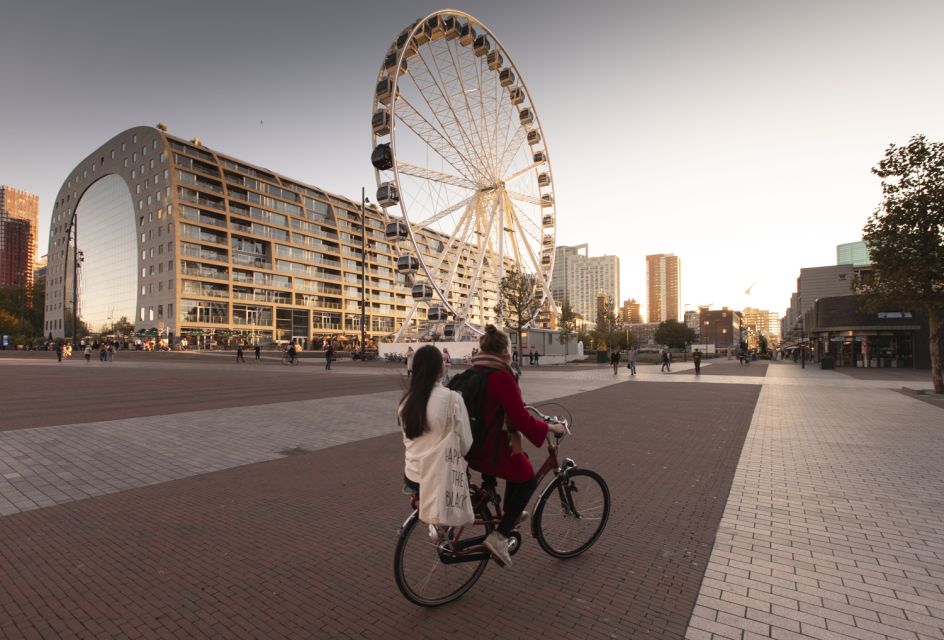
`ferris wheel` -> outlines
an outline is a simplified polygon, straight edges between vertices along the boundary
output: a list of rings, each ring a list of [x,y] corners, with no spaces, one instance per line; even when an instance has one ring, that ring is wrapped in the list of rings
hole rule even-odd
[[[550,288],[556,238],[554,186],[546,141],[535,106],[518,69],[494,34],[478,20],[464,12],[448,9],[435,12],[409,25],[393,41],[379,70],[372,108],[371,133],[378,202],[387,216],[386,239],[398,249],[397,268],[411,288],[412,306],[395,336],[398,341],[414,326],[446,326],[445,338],[458,339],[480,332],[487,322],[497,322],[498,283],[512,269],[534,276],[536,292],[546,304],[553,306]]]

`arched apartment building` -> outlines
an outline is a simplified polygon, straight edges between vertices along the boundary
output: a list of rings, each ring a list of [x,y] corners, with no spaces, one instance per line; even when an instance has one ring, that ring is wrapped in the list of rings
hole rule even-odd
[[[54,337],[72,337],[73,281],[78,283],[78,318],[89,334],[109,334],[117,325],[177,345],[183,338],[192,346],[227,345],[235,340],[263,344],[294,340],[306,347],[328,337],[355,342],[361,335],[361,205],[207,148],[197,140],[188,141],[168,134],[165,127],[135,127],[117,135],[81,161],[66,178],[54,204],[50,229],[44,331]],[[383,212],[369,205],[366,210],[367,248],[367,338],[379,340],[398,330],[413,303],[405,275],[396,270],[402,248],[386,239]],[[475,257],[470,249],[463,253],[452,294],[460,298],[468,287],[464,263],[471,265]],[[445,238],[431,232],[421,234],[422,250],[434,256],[440,252]],[[497,282],[485,282],[481,314],[489,313],[497,296]],[[412,316],[419,332],[428,322],[423,308]]]

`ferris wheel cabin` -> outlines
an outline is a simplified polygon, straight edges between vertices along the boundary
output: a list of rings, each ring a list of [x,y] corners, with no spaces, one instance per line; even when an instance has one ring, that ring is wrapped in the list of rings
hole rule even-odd
[[[404,241],[409,239],[409,230],[406,223],[402,220],[398,220],[387,223],[385,230],[385,236],[386,240],[396,242]]]
[[[510,100],[513,105],[518,105],[524,102],[525,96],[524,91],[519,87],[515,87],[509,90],[509,94]],[[509,85],[514,82],[513,73],[512,76],[512,80]],[[502,86],[509,86],[503,83],[502,83]]]
[[[384,171],[391,169],[393,165],[393,157],[391,147],[389,143],[381,143],[376,146],[371,155],[371,163],[377,170]]]
[[[504,68],[499,74],[499,81],[502,87],[508,87],[514,84],[516,79],[514,72],[509,68]]]
[[[473,43],[477,39],[477,34],[474,28],[466,22],[459,27],[459,41],[462,46],[467,46]]]
[[[444,306],[430,306],[427,312],[427,320],[434,322],[441,322],[447,320],[449,316],[448,311]]]
[[[490,70],[495,71],[499,70],[504,62],[502,57],[498,50],[493,51],[489,52],[486,58],[487,65]]]
[[[519,111],[519,120],[522,125],[531,125],[534,121],[534,114],[531,109],[526,107]]]
[[[373,113],[371,122],[373,133],[378,136],[385,136],[389,134],[391,129],[391,123],[389,110],[381,109]]]
[[[545,151],[538,151],[533,154],[533,163],[543,163],[547,162],[547,157]]]
[[[390,105],[391,100],[393,93],[393,81],[389,76],[385,76],[377,83],[375,92],[377,101],[386,106]]]
[[[400,199],[398,190],[395,184],[391,182],[384,182],[378,188],[376,194],[377,200],[380,206],[384,208],[395,206],[398,204]]]
[[[419,260],[414,256],[410,254],[405,254],[398,257],[396,265],[398,273],[405,275],[415,274],[418,270],[420,266]]]
[[[528,132],[527,137],[527,141],[529,145],[534,146],[541,143],[541,133],[535,129]]]
[[[489,52],[491,48],[491,43],[485,35],[481,35],[474,41],[473,50],[474,54],[479,57],[486,56]]]
[[[434,289],[429,283],[420,283],[413,286],[411,292],[412,298],[417,301],[427,301],[431,300],[434,294]]]

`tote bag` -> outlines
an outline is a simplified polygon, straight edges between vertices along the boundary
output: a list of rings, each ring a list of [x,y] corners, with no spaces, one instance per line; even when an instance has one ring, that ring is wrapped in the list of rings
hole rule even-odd
[[[456,404],[457,394],[451,393],[451,397],[446,409],[446,436],[420,461],[420,495],[419,516],[422,521],[433,525],[457,527],[471,524],[474,520],[474,515],[469,494],[467,464],[461,452],[460,439],[456,429]]]

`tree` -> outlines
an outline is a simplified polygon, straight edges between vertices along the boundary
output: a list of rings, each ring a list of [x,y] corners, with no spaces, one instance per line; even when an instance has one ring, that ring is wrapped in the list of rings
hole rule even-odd
[[[695,340],[695,331],[684,324],[675,320],[668,320],[661,323],[657,329],[654,336],[656,342],[660,344],[664,344],[671,348],[684,348]]]
[[[516,331],[519,350],[523,349],[522,338],[522,332],[529,324],[540,309],[542,300],[534,275],[522,272],[516,268],[506,272],[499,285],[499,301],[494,310],[506,325]],[[524,352],[519,352],[522,357]]]
[[[594,336],[597,349],[603,348],[607,349],[618,345],[620,337],[622,333],[622,323],[613,310],[613,305],[611,300],[607,300],[597,318],[596,327],[592,334]]]
[[[869,277],[857,278],[856,285],[865,302],[865,309],[873,312],[892,305],[921,309],[927,314],[929,326],[929,345],[932,367],[932,380],[935,393],[944,394],[939,343],[944,326],[944,143],[930,142],[922,135],[916,135],[904,146],[889,145],[884,156],[871,171],[882,180],[882,201],[870,217],[863,230],[863,238],[868,247],[873,269]]]
[[[565,362],[566,364],[569,348],[569,342],[577,333],[577,314],[567,302],[564,302],[560,311],[559,323],[558,321],[560,339],[563,343],[565,348]]]

